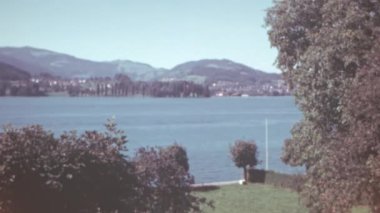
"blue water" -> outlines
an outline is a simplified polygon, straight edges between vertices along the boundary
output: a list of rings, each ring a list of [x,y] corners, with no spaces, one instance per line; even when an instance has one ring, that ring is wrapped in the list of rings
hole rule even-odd
[[[103,125],[108,118],[115,117],[120,128],[126,131],[129,140],[128,145],[130,156],[140,146],[165,146],[177,142],[186,148],[192,173],[198,183],[205,182],[235,180],[242,178],[242,171],[234,166],[229,154],[229,147],[236,139],[255,140],[259,148],[259,158],[263,163],[257,167],[262,168],[265,164],[265,119],[268,118],[269,134],[269,169],[281,172],[292,173],[302,172],[303,168],[295,168],[289,167],[282,163],[280,159],[283,141],[290,136],[290,129],[302,116],[294,103],[294,97],[262,97],[240,98],[219,98],[197,99],[144,98],[82,97],[77,98],[67,97],[43,97],[39,98],[9,97],[0,98],[0,125],[11,123],[16,126],[20,126],[38,123],[57,134],[74,129],[80,132],[86,130],[104,130]]]

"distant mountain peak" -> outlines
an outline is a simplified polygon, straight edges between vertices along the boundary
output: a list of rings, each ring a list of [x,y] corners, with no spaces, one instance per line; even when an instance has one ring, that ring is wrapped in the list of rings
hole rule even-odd
[[[198,83],[202,83],[211,84],[218,82],[223,82],[238,83],[246,85],[254,84],[259,81],[270,81],[280,79],[280,75],[276,74],[269,74],[264,72],[233,61],[228,59],[203,59],[195,61],[191,61],[177,65],[164,76],[164,80],[187,80],[194,81]]]
[[[244,84],[248,84],[262,80],[279,79],[281,75],[275,74],[268,74],[228,59],[202,59],[183,63],[178,65],[171,69],[156,68],[148,64],[129,60],[122,60],[106,61],[100,62],[77,58],[73,56],[48,50],[27,46],[22,47],[0,47],[0,61],[23,70],[27,71],[32,74],[47,73],[52,75],[70,78],[111,77],[119,73],[124,73],[130,76],[134,80],[150,81],[153,80],[185,80],[208,84],[219,81],[240,82]]]

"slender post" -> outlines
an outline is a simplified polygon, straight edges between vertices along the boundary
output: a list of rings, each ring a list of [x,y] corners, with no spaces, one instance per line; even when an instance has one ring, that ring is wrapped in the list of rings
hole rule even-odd
[[[265,122],[265,143],[266,149],[265,147],[266,151],[266,159],[265,163],[266,161],[265,169],[268,170],[269,168],[268,163],[269,165],[268,161],[269,157],[268,144],[268,121],[266,117]]]

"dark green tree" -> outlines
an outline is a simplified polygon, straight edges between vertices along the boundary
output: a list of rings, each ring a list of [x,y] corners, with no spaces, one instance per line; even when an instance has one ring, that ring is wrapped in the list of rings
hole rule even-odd
[[[138,211],[145,212],[170,213],[201,212],[200,205],[203,204],[212,204],[204,199],[194,196],[191,192],[191,186],[194,182],[193,176],[189,172],[189,166],[185,149],[176,144],[165,148],[140,148],[136,154],[134,159],[140,184],[142,186],[141,193],[141,200],[145,205]]]
[[[290,165],[306,167],[307,180],[302,192],[302,199],[311,212],[349,212],[352,206],[361,198],[365,198],[370,201],[373,212],[379,212],[380,197],[373,191],[378,191],[379,182],[370,175],[375,168],[369,166],[380,153],[369,144],[379,142],[378,138],[369,139],[361,135],[378,135],[380,131],[368,123],[368,119],[363,119],[363,114],[358,115],[355,106],[359,106],[365,109],[363,105],[370,104],[375,107],[374,95],[364,91],[368,89],[379,90],[369,85],[377,83],[376,78],[379,74],[378,65],[374,64],[375,56],[380,53],[378,47],[380,19],[380,2],[371,0],[283,0],[275,2],[274,6],[268,11],[267,19],[268,33],[272,45],[278,49],[277,64],[282,71],[288,84],[293,90],[297,104],[303,113],[303,119],[292,129],[292,138],[285,142],[283,160]],[[379,116],[379,110],[369,110],[367,116],[374,117]],[[357,126],[363,122],[369,125],[364,129]],[[368,75],[366,70],[373,70]],[[357,99],[366,101],[358,103]]]
[[[170,159],[175,161],[180,167],[184,169],[184,171],[189,172],[190,167],[188,161],[187,153],[184,147],[180,146],[181,145],[174,143],[176,144],[172,145],[160,150],[162,156],[165,156]]]
[[[79,136],[74,132],[62,134],[60,138],[54,138],[53,134],[44,130],[40,125],[30,126],[19,129],[7,126],[0,137],[0,211],[6,213],[48,213],[55,212],[59,213],[72,212],[113,212],[117,211],[126,212],[133,212],[137,206],[136,202],[138,194],[136,190],[137,182],[132,165],[124,157],[126,139],[120,131],[116,129],[114,123],[108,123],[107,132],[101,133],[94,131],[88,131]]]
[[[106,125],[106,132],[88,131],[78,135],[75,131],[64,133],[58,138],[38,125],[17,128],[6,126],[0,136],[0,212],[5,213],[71,213],[94,212],[104,213],[127,212],[201,212],[200,205],[206,203],[205,199],[194,196],[191,192],[191,186],[193,179],[189,172],[188,158],[184,148],[176,144],[166,148],[149,149],[141,148],[136,155],[134,161],[129,160],[126,147],[127,139],[123,132],[117,129],[114,121],[109,121]]]
[[[230,146],[230,152],[233,160],[235,164],[238,168],[243,168],[244,181],[245,180],[246,182],[248,178],[247,175],[247,167],[251,167],[250,168],[255,166],[259,163],[257,158],[258,156],[258,152],[256,144],[254,141],[249,141],[237,140],[231,148]]]

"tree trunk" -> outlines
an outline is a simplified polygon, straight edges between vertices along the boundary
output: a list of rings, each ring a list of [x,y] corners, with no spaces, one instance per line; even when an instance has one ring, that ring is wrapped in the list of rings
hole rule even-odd
[[[245,165],[243,168],[244,175],[243,173],[244,177],[244,179],[247,183],[247,169]]]

